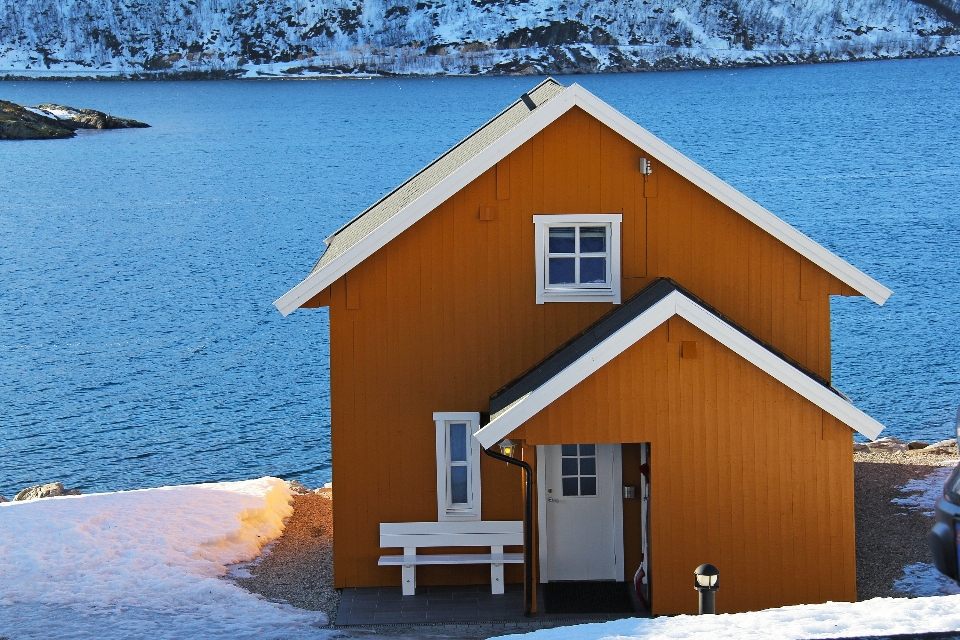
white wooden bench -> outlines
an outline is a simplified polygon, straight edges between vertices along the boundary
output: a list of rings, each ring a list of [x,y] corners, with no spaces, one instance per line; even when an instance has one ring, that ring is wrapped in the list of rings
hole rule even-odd
[[[403,548],[403,555],[384,555],[379,558],[378,566],[402,566],[402,595],[414,595],[416,586],[416,565],[448,565],[491,564],[491,590],[493,594],[504,594],[504,564],[523,564],[523,553],[503,553],[504,545],[523,545],[523,521],[476,521],[472,522],[426,522],[380,523],[380,548]],[[458,554],[431,554],[417,555],[417,548],[433,548],[437,547],[490,547],[490,553]]]

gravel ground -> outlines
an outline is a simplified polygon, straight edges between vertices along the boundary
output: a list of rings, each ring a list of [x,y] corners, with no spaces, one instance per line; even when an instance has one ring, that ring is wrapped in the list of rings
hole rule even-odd
[[[904,576],[903,568],[914,563],[931,563],[927,540],[927,535],[934,522],[933,518],[891,501],[906,495],[900,488],[910,480],[924,478],[940,466],[956,464],[958,456],[956,444],[925,450],[884,450],[881,446],[870,452],[855,453],[855,507],[858,599],[862,601],[875,597],[895,597],[904,595],[893,590],[894,582]]]
[[[909,480],[923,478],[939,467],[958,462],[956,443],[940,443],[927,449],[906,450],[906,443],[886,439],[871,445],[872,450],[855,453],[855,499],[858,600],[904,595],[893,591],[894,583],[904,575],[903,567],[917,563],[931,563],[926,538],[934,519],[919,512],[891,502],[906,495],[901,489]],[[339,603],[339,593],[332,587],[332,489],[319,489],[317,493],[296,496],[292,515],[283,534],[258,561],[245,567],[251,577],[234,578],[238,584],[273,601],[284,602],[299,608],[325,612],[332,621]],[[443,625],[412,627],[396,625],[365,628],[338,629],[337,638],[370,638],[380,636],[399,638],[481,638],[531,629],[485,628],[491,625]]]
[[[317,493],[295,496],[293,514],[287,523],[283,534],[256,563],[244,567],[251,575],[246,578],[233,578],[239,585],[272,601],[284,602],[302,609],[325,612],[330,619],[334,620],[340,597],[339,592],[333,588],[332,489],[319,489]]]

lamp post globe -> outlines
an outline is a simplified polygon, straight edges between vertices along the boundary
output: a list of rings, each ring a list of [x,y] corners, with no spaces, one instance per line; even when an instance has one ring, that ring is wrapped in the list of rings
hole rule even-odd
[[[695,588],[699,593],[699,614],[716,614],[715,602],[716,592],[719,588],[719,571],[713,564],[703,564],[695,569]]]

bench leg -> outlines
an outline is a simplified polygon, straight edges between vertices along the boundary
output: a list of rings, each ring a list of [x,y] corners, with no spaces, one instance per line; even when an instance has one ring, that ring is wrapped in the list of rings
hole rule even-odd
[[[416,584],[416,564],[404,564],[402,567],[402,594],[406,596],[415,594]],[[408,556],[412,557],[416,555],[416,547],[412,548],[404,548],[404,557]]]
[[[491,592],[496,595],[504,593],[504,567],[503,563],[491,562]],[[491,554],[495,556],[499,554],[502,558],[503,552],[503,546],[491,546]]]

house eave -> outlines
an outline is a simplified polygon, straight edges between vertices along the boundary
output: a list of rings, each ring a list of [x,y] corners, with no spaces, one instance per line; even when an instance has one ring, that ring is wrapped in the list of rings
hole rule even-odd
[[[892,294],[891,290],[819,244],[652,134],[576,83],[534,109],[526,119],[478,153],[329,262],[311,273],[302,281],[273,303],[285,317],[297,309],[423,217],[469,184],[573,107],[580,108],[722,203],[858,292],[880,305]]]

